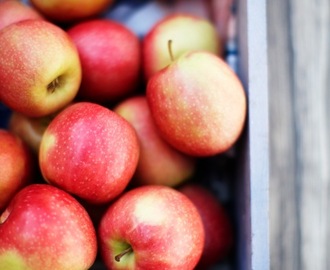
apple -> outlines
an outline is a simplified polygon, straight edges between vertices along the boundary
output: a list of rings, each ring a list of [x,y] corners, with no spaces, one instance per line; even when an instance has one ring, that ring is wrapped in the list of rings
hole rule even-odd
[[[115,0],[68,0],[64,1],[60,0],[46,0],[48,1],[40,0],[30,0],[33,6],[42,14],[47,18],[53,21],[60,22],[75,22],[87,19],[91,17],[96,16],[107,9]]]
[[[139,144],[135,130],[126,120],[109,109],[98,104],[87,102],[78,102],[66,108],[55,117],[48,126],[45,131],[41,141],[39,153],[39,163],[42,175],[47,182],[54,185],[91,203],[98,204],[102,204],[107,203],[122,193],[130,181],[135,171],[138,162],[139,154]]]
[[[84,100],[99,103],[115,102],[129,95],[137,89],[140,76],[141,54],[140,42],[138,38],[134,33],[121,23],[112,20],[104,19],[96,19],[78,23],[66,31],[77,46],[80,56],[83,73],[82,81],[78,96]]]
[[[0,2],[0,30],[9,25],[17,22],[29,19],[43,19],[43,16],[37,11],[29,6],[26,5],[19,1],[11,0],[5,0]]]
[[[29,117],[23,114],[16,111],[13,111],[9,117],[8,130],[20,137],[29,147],[35,155],[38,155],[41,141],[44,132],[49,124],[54,118],[58,113],[68,106],[72,104],[72,102],[59,111],[42,117]]]
[[[178,190],[188,197],[196,207],[202,219],[205,233],[205,242],[203,252],[197,268],[203,270],[226,258],[229,255],[233,248],[234,242],[234,228],[229,216],[225,209],[217,197],[208,189],[198,184],[187,183],[179,188]]]
[[[148,186],[138,187],[124,193],[111,205],[102,218],[98,231],[101,255],[108,269],[160,269],[164,270],[189,269],[194,269],[197,263],[200,258],[204,243],[204,232],[201,218],[196,208],[190,200],[184,195],[173,188],[160,185],[150,185]]]
[[[59,110],[72,101],[75,97],[78,91],[81,80],[81,68],[79,56],[77,49],[75,45],[65,31],[52,23],[42,20],[25,20],[10,25],[4,28],[0,33],[0,100],[11,109],[19,112],[31,117],[39,117],[48,115]]]
[[[176,150],[165,141],[160,136],[151,116],[149,106],[146,97],[144,96],[135,96],[128,98],[117,105],[113,110],[130,122],[135,129],[140,143],[140,156],[138,165],[134,177],[134,182],[138,185],[155,184],[171,186],[173,187],[178,185],[189,179],[193,174],[195,170],[195,159]]]
[[[197,50],[204,50],[219,55],[221,51],[221,43],[214,25],[207,19],[199,16],[181,13],[175,13],[167,16],[154,25],[144,38],[142,48],[143,68],[145,79],[147,80],[158,71],[166,67],[171,63],[171,59],[168,48],[168,41],[172,39],[172,56],[174,60],[186,52]]]
[[[211,53],[203,51],[193,51],[185,54],[175,60],[167,67],[155,74],[149,81],[147,85],[146,93],[152,116],[159,131],[163,138],[175,148],[187,154],[195,156],[211,156],[225,152],[235,144],[243,129],[246,116],[246,96],[241,82],[226,62],[219,57]]]
[[[0,187],[0,211],[4,209],[14,195],[22,188],[27,185],[33,180],[34,174],[36,167],[36,162],[26,144],[17,136],[7,130],[0,129],[0,170],[1,174]]]
[[[47,269],[58,270],[75,270],[89,269],[95,260],[97,252],[97,241],[95,229],[85,209],[70,195],[62,190],[47,184],[32,184],[21,190],[13,199],[9,205],[0,216],[0,269],[24,269],[43,270]]]

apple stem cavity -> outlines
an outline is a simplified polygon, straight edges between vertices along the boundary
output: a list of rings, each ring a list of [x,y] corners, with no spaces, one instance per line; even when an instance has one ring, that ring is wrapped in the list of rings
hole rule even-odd
[[[172,42],[171,38],[169,41],[168,39],[168,49],[171,61],[172,62],[174,62],[175,59],[174,58],[172,47],[173,40]]]
[[[121,258],[125,255],[133,251],[132,247],[130,245],[129,247],[119,254],[115,256],[115,260],[118,262],[120,262]]]
[[[47,85],[47,90],[52,93],[54,93],[57,87],[58,88],[60,85],[60,79],[58,76],[57,78]]]

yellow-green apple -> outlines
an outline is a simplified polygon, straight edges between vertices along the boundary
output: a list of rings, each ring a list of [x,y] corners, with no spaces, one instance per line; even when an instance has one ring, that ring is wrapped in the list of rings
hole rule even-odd
[[[9,25],[0,31],[0,100],[11,109],[33,117],[40,117],[50,114],[59,110],[72,101],[75,97],[78,91],[81,80],[81,66],[78,52],[76,47],[66,32],[57,26],[49,22],[42,20],[25,20]]]
[[[70,23],[88,19],[88,18],[96,16],[107,9],[115,0],[68,0],[64,1],[60,0],[46,0],[48,1],[40,0],[29,0],[35,8],[48,19],[57,22],[70,22]]]
[[[13,133],[20,137],[31,149],[34,154],[38,155],[41,141],[44,132],[49,124],[58,113],[68,106],[72,104],[72,102],[59,111],[42,117],[29,117],[23,114],[16,111],[12,112],[9,118],[8,129]]]
[[[214,54],[203,51],[193,51],[183,55],[152,77],[148,82],[146,93],[152,116],[161,135],[175,148],[187,154],[195,156],[210,156],[224,152],[234,145],[243,130],[246,114],[246,96],[242,85],[239,79],[226,62]]]
[[[78,96],[85,100],[103,104],[109,102],[114,102],[129,95],[137,88],[140,76],[141,56],[141,48],[139,39],[134,33],[121,23],[112,20],[104,19],[94,19],[96,20],[85,21],[77,24],[70,28],[67,32],[77,46],[79,53],[83,72],[82,81]]]
[[[135,130],[126,120],[109,109],[98,104],[87,102],[78,102],[66,108],[53,119],[45,131],[41,141],[39,153],[39,161],[41,172],[46,181],[63,189],[91,203],[100,204],[109,202],[123,192],[130,181],[133,175],[137,165],[139,156],[139,144]]]
[[[204,50],[219,55],[221,50],[221,43],[214,25],[209,20],[195,15],[176,13],[167,16],[154,25],[144,38],[143,41],[142,48],[143,70],[146,81],[154,74],[171,63],[171,59],[168,48],[168,41],[172,39],[172,57],[176,59],[186,52],[194,50]]]
[[[4,1],[0,1],[0,30],[6,26],[10,25],[10,24],[24,20],[31,19],[43,19],[43,17],[39,12],[27,5],[26,5],[20,1],[14,0],[2,0]]]
[[[201,218],[196,208],[190,200],[184,195],[178,191],[170,187],[159,185],[147,185],[149,186],[138,187],[124,193],[111,205],[102,218],[98,231],[100,243],[100,250],[103,260],[109,269],[117,270],[118,269],[154,269],[171,270],[194,269],[200,258],[203,249],[204,241],[204,231]]]
[[[76,270],[89,269],[95,260],[97,252],[97,241],[95,229],[87,213],[74,197],[62,190],[47,184],[33,184],[26,187],[17,193],[0,217],[0,269],[11,270],[15,269],[38,270],[52,269],[53,270]]]
[[[156,184],[160,184],[174,187],[189,179],[193,174],[195,170],[195,159],[178,151],[171,146],[160,136],[151,116],[149,106],[146,97],[144,96],[136,96],[128,98],[117,105],[113,110],[130,122],[135,129],[140,143],[140,156],[138,165],[134,177],[134,181],[136,185]]]
[[[4,209],[14,195],[22,188],[28,184],[32,181],[35,174],[36,162],[26,144],[17,136],[8,130],[0,129],[0,170],[1,174],[0,181],[0,211]]]
[[[188,197],[196,207],[202,219],[205,233],[205,242],[203,252],[197,268],[202,270],[207,269],[211,266],[225,259],[232,251],[234,244],[234,227],[226,210],[218,198],[209,190],[205,187],[198,184],[187,183],[179,188],[178,190]]]

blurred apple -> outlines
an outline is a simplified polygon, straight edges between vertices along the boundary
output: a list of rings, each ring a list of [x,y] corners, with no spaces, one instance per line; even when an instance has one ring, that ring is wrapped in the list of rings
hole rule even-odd
[[[72,103],[70,103],[59,111],[42,117],[29,117],[21,113],[14,111],[10,114],[9,120],[8,129],[13,133],[20,137],[32,150],[33,154],[38,154],[41,141],[43,134],[47,127],[57,114]]]
[[[205,233],[205,242],[203,252],[197,268],[203,270],[225,259],[229,255],[233,248],[234,242],[234,228],[229,216],[219,200],[211,191],[199,184],[194,184],[188,183],[177,189],[191,200],[196,207],[202,219]]]
[[[240,80],[227,64],[219,56],[203,51],[195,51],[186,53],[174,61],[170,65],[153,76],[147,84],[147,97],[153,119],[163,138],[175,148],[187,154],[195,156],[211,156],[224,152],[234,145],[243,130],[246,114],[246,96]]]
[[[42,14],[47,18],[53,21],[58,22],[75,22],[99,15],[99,14],[107,9],[115,0],[68,0],[64,1],[60,0],[46,0],[48,1],[40,0],[30,0],[33,6]]]
[[[2,0],[4,1],[0,1],[0,30],[5,27],[13,23],[29,19],[43,19],[43,16],[38,12],[34,9],[29,6],[26,5],[19,1],[15,0]]]
[[[84,100],[100,103],[115,102],[122,98],[127,96],[137,89],[139,79],[141,60],[140,43],[137,36],[122,24],[112,20],[99,19],[97,20],[85,21],[75,25],[67,31],[70,36],[77,46],[80,56],[83,73],[82,81],[78,96]]]
[[[109,269],[154,269],[171,270],[194,269],[201,255],[204,242],[204,232],[201,218],[196,208],[193,204],[186,196],[170,187],[153,185],[149,185],[133,189],[123,194],[110,207],[106,212],[101,221],[98,232],[100,241],[100,252],[105,263]]]
[[[41,172],[46,181],[59,187],[70,193],[74,194],[90,203],[101,204],[109,202],[121,193],[126,187],[130,181],[133,175],[137,165],[139,156],[139,145],[135,130],[125,119],[107,108],[97,104],[88,102],[78,102],[68,107],[61,112],[51,121],[44,134],[41,141],[39,153],[39,161]]]
[[[140,145],[140,156],[134,179],[137,185],[156,184],[160,184],[170,186],[177,186],[190,178],[193,174],[195,170],[195,159],[180,152],[175,149],[166,142],[162,138],[159,134],[157,129],[150,114],[150,110],[145,96],[135,96],[125,100],[117,105],[114,109],[114,111],[125,118],[136,130]]]
[[[74,44],[66,32],[54,24],[41,20],[27,20],[12,24],[0,31],[0,98],[4,104],[13,110],[32,117],[40,117],[50,114],[59,110],[72,101],[78,92],[81,80],[81,67],[78,52]]]
[[[8,131],[0,128],[0,170],[1,174],[0,185],[0,211],[3,210],[15,194],[22,188],[28,184],[32,181],[35,174],[35,168],[36,162],[27,146],[19,137]]]
[[[168,41],[172,39],[172,56],[174,60],[186,52],[196,50],[204,50],[219,55],[221,50],[221,43],[215,28],[211,22],[204,18],[189,14],[176,13],[167,16],[154,25],[144,38],[142,48],[144,76],[147,80],[158,71],[169,65],[171,62],[171,58],[168,47]]]
[[[0,216],[0,269],[6,270],[23,269],[43,270],[47,269],[58,270],[76,270],[89,269],[95,260],[97,252],[97,244],[96,233],[90,218],[84,208],[71,196],[67,193],[57,188],[47,184],[32,184],[21,190],[13,199],[6,210]]]

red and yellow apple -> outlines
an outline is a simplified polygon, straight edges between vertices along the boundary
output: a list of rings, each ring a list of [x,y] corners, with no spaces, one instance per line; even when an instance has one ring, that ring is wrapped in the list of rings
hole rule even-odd
[[[75,45],[65,31],[53,24],[43,20],[27,20],[12,24],[0,31],[0,100],[11,109],[32,117],[41,117],[56,112],[72,101],[75,97],[78,91],[81,80],[81,67],[78,52]]]
[[[109,269],[154,269],[171,270],[194,269],[200,258],[203,249],[204,241],[204,230],[201,218],[196,208],[193,204],[186,196],[174,189],[166,186],[149,185],[141,187],[135,188],[121,195],[110,207],[106,212],[101,221],[98,232],[100,241],[100,250],[102,258]]]
[[[152,29],[146,35],[143,40],[142,52],[143,58],[143,67],[144,75],[147,80],[158,71],[169,65],[172,61],[171,58],[176,59],[183,54],[189,51],[204,50],[219,55],[221,51],[221,43],[214,25],[207,19],[197,16],[189,14],[176,13],[167,16],[154,25]],[[170,53],[168,47],[168,41],[172,39],[172,56]]]
[[[136,133],[133,127],[123,118],[107,108],[97,104],[88,102],[78,102],[66,108],[53,119],[45,131],[41,141],[39,153],[39,163],[42,175],[46,181],[67,191],[91,203],[100,204],[107,203],[122,193],[130,181],[134,173],[138,162],[139,154],[139,145]]]
[[[62,190],[47,184],[33,184],[26,187],[17,193],[3,213],[0,212],[0,269],[5,270],[20,269],[43,270],[47,269],[58,270],[76,270],[89,269],[95,260],[97,252],[97,241],[95,229],[85,209],[70,195]]]
[[[33,6],[42,14],[47,18],[53,21],[58,22],[75,22],[87,19],[91,17],[98,16],[102,12],[106,10],[115,0],[68,0],[64,1],[60,0],[46,0],[48,1],[40,0],[30,0]]]
[[[145,96],[136,96],[125,99],[114,108],[114,111],[126,119],[135,128],[140,144],[140,156],[138,165],[134,177],[134,181],[136,185],[159,184],[170,186],[177,186],[190,178],[193,174],[195,170],[195,159],[178,151],[171,146],[160,136],[151,116],[149,106]]]
[[[211,156],[225,152],[236,143],[243,129],[246,116],[246,96],[242,84],[237,76],[221,58],[211,53],[203,51],[195,51],[186,53],[173,62],[167,67],[155,74],[148,82],[146,93],[152,116],[159,131],[163,138],[175,148],[187,154],[195,156]]]

